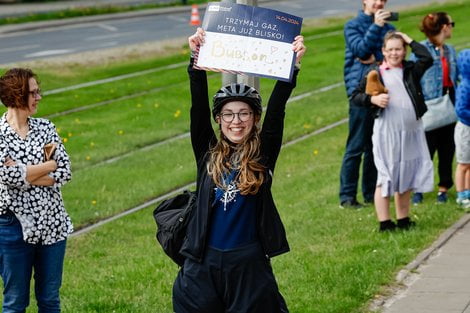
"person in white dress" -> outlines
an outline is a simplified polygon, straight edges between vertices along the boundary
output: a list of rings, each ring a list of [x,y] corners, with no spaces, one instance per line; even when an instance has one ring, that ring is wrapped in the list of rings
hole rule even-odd
[[[382,51],[385,59],[379,66],[373,66],[371,70],[377,70],[381,81],[388,91],[375,95],[366,94],[367,76],[360,84],[351,97],[356,104],[374,107],[376,117],[373,130],[373,150],[374,162],[378,171],[378,175],[374,200],[376,211],[380,226],[378,231],[386,231],[393,230],[397,227],[401,229],[408,229],[416,223],[409,218],[411,192],[426,192],[433,189],[433,164],[430,158],[426,141],[421,117],[427,110],[421,90],[420,79],[424,73],[432,64],[433,60],[426,48],[403,33],[392,31],[385,36]],[[390,199],[391,195],[395,195],[396,224],[391,220],[390,209]],[[412,51],[417,57],[416,62],[405,61],[407,44],[411,47]]]

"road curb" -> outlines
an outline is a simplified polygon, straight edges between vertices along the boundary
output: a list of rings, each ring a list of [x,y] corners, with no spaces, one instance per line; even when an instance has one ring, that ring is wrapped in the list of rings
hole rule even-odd
[[[0,35],[20,32],[24,31],[28,31],[72,25],[77,25],[87,23],[95,23],[126,18],[133,18],[176,13],[188,13],[188,21],[191,13],[191,5],[184,6],[180,6],[161,8],[139,10],[119,13],[104,14],[89,16],[65,18],[63,19],[47,21],[31,22],[16,24],[9,24],[4,26],[0,26]],[[207,6],[207,4],[199,4],[197,8],[204,10]],[[259,0],[258,3],[265,3],[279,0]]]
[[[467,225],[470,221],[470,214],[465,214],[455,223],[443,233],[427,248],[420,253],[413,261],[409,263],[401,270],[396,275],[395,285],[387,289],[392,292],[385,295],[379,296],[371,301],[368,306],[374,312],[381,311],[389,304],[394,302],[409,286],[406,282],[416,280],[416,270],[421,266],[433,255],[449,241],[456,233]]]
[[[397,274],[396,280],[400,283],[404,281],[409,274],[417,269],[423,263],[430,258],[430,256],[443,246],[461,229],[470,221],[470,214],[466,214],[462,217],[442,234],[439,237],[430,247],[422,251],[416,258]]]
[[[191,10],[191,6],[177,6],[179,7],[174,7],[150,9],[110,14],[104,14],[89,16],[66,18],[58,20],[35,22],[31,22],[16,24],[11,24],[3,26],[0,26],[0,34],[7,34],[25,31],[29,31],[48,28],[60,27],[64,26],[107,21],[128,18],[133,18],[167,14],[188,12],[188,21]],[[199,5],[199,8],[205,9],[206,5]]]

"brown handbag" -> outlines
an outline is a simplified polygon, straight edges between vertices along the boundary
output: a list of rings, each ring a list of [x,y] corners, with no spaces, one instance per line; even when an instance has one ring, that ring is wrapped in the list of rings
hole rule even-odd
[[[44,149],[44,161],[49,161],[54,153],[56,149],[57,145],[54,143],[48,143],[50,144],[46,144],[43,149]]]

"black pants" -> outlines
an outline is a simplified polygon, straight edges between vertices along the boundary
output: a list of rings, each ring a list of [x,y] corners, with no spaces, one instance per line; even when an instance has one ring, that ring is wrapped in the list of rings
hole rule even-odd
[[[453,186],[453,179],[452,177],[453,173],[452,166],[455,152],[454,133],[455,123],[443,127],[425,132],[427,143],[432,160],[437,150],[438,158],[438,167],[439,181],[438,186],[448,189]]]
[[[203,263],[198,263],[187,259],[179,272],[173,287],[173,308],[176,313],[274,313],[288,312],[286,304],[278,289],[269,260],[264,255],[258,243],[228,251],[224,251],[208,248]]]
[[[439,181],[438,186],[448,189],[453,186],[453,179],[452,177],[453,173],[452,166],[455,152],[454,133],[455,123],[443,127],[425,132],[431,159],[433,159],[436,151],[438,155],[438,169]],[[447,88],[443,90],[443,94],[448,92],[452,103],[455,103],[455,89],[453,88]]]

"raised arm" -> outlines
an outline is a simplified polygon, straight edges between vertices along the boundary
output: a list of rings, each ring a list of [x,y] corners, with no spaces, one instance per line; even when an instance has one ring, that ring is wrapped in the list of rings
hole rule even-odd
[[[188,68],[188,72],[190,81],[191,103],[191,107],[190,116],[191,120],[190,129],[192,146],[195,157],[198,162],[203,159],[205,154],[209,149],[212,141],[216,139],[211,123],[211,116],[208,92],[207,75],[205,71],[195,69],[193,66],[201,45],[203,45],[205,33],[202,28],[198,28],[195,34],[194,34],[187,39],[191,50],[191,59]]]
[[[275,164],[282,144],[282,140],[284,124],[285,110],[286,104],[292,92],[296,85],[296,80],[299,70],[299,64],[306,51],[306,49],[303,36],[299,35],[295,39],[292,46],[293,51],[296,53],[296,68],[291,82],[277,81],[269,100],[268,103],[260,137],[261,137],[261,150],[263,155],[266,159],[266,166],[272,170],[274,170]]]
[[[414,71],[418,77],[423,76],[427,69],[433,65],[433,57],[425,46],[415,41],[409,36],[406,34],[401,32],[397,32],[397,34],[401,35],[405,42],[411,47],[414,63],[415,61]]]

